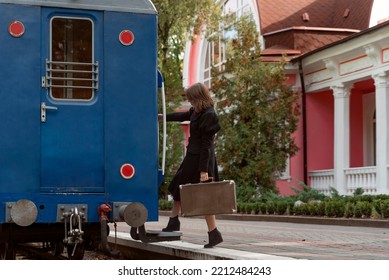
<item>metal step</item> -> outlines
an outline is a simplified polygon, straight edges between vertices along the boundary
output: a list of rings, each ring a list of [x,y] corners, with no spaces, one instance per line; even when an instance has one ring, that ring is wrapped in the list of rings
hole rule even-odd
[[[181,232],[176,231],[172,232],[166,232],[154,230],[146,230],[144,225],[143,225],[139,227],[131,227],[130,233],[132,238],[136,240],[140,240],[145,243],[159,242],[164,241],[173,241],[180,240],[183,233]]]

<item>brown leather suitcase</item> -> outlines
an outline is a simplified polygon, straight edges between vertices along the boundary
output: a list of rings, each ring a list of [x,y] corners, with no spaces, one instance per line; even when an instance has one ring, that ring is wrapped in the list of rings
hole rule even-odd
[[[235,182],[232,180],[227,180],[223,181],[180,185],[181,207],[181,212],[182,216],[197,216],[217,214],[227,214],[236,213],[237,208],[236,199],[236,191]]]

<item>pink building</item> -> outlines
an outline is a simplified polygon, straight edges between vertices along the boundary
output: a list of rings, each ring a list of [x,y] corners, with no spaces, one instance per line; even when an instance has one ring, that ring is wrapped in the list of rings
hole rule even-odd
[[[389,194],[389,176],[388,172],[389,156],[389,23],[384,19],[377,25],[384,1],[361,0],[230,0],[224,2],[224,12],[234,11],[237,17],[243,14],[251,14],[257,25],[261,38],[263,61],[278,61],[282,55],[286,55],[290,61],[286,70],[289,77],[289,84],[301,93],[300,101],[302,106],[299,129],[295,134],[296,142],[301,150],[289,160],[287,169],[276,185],[282,195],[293,194],[291,187],[298,187],[300,182],[304,182],[310,186],[328,194],[331,188],[337,189],[340,194],[352,194],[356,188],[361,188],[368,194]],[[222,66],[225,56],[225,50],[222,42],[210,43],[201,35],[195,41],[187,43],[184,64],[184,87],[198,81],[210,84],[210,69],[212,65]],[[230,30],[223,36],[232,36]]]

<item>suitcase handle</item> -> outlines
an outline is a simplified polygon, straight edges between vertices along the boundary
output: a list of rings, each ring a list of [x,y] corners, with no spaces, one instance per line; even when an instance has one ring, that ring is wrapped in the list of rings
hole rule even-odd
[[[208,180],[204,181],[200,181],[200,183],[206,183],[213,182],[213,177],[208,177]]]

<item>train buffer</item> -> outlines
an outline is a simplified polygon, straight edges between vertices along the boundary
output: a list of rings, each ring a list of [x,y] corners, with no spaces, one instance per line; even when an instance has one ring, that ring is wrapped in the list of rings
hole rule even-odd
[[[119,219],[125,221],[128,226],[130,226],[130,233],[131,237],[135,240],[139,240],[145,243],[159,242],[164,241],[173,241],[181,239],[182,233],[180,232],[166,232],[154,230],[150,231],[145,229],[145,224],[148,217],[148,213],[147,209],[143,204],[138,202],[134,202],[129,204],[117,205],[119,210],[117,211]],[[119,220],[117,217],[113,220]]]

